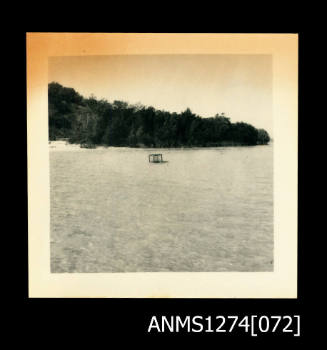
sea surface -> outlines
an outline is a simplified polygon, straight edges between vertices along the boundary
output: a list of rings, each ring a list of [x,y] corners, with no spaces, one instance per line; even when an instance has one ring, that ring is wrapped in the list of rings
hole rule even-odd
[[[104,147],[93,149],[83,149],[76,145],[67,145],[62,140],[49,143],[50,170],[51,230],[51,272],[57,273],[134,272],[149,272],[172,271],[178,272],[263,271],[273,271],[273,146],[231,147],[179,149],[143,149]],[[162,153],[166,163],[156,164],[148,162],[149,153]]]

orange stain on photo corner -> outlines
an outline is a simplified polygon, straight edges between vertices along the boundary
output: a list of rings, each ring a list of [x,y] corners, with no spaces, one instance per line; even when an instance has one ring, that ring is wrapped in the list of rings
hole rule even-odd
[[[229,34],[207,33],[93,33],[27,33],[26,36],[28,89],[46,82],[48,57],[55,56],[107,55],[126,54],[216,54],[220,53],[239,54],[259,54],[279,51],[284,52],[292,52],[292,47],[297,46],[298,34]],[[291,59],[286,55],[285,59]]]
[[[27,40],[31,44],[30,48],[34,51],[41,52],[45,51],[50,55],[60,56],[77,55],[85,54],[90,55],[122,54],[127,53],[135,54],[174,53],[178,54],[185,53],[201,54],[210,52],[215,53],[222,50],[229,51],[232,53],[257,53],[274,48],[289,50],[290,39],[296,39],[293,43],[297,43],[298,34],[238,34],[202,33],[27,33]]]
[[[29,91],[39,88],[43,86],[47,86],[48,58],[52,56],[70,56],[93,55],[113,54],[126,51],[129,45],[129,38],[118,35],[112,35],[81,33],[27,33],[26,38],[27,64],[27,86]]]

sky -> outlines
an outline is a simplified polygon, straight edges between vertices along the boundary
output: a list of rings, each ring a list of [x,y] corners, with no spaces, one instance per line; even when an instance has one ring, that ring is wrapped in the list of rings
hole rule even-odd
[[[272,55],[223,55],[122,55],[100,56],[49,57],[48,82],[57,82],[67,87],[71,87],[85,97],[93,95],[98,99],[104,98],[110,102],[117,100],[125,101],[132,104],[140,103],[144,105],[172,112],[180,112],[188,108],[194,113],[202,117],[209,117],[223,113],[234,122],[242,121],[266,130],[273,137],[272,92]]]

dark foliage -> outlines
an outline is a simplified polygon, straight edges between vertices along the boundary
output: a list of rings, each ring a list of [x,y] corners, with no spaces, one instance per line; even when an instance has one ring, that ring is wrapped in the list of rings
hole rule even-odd
[[[140,105],[133,105],[120,101],[109,102],[105,100],[98,100],[94,97],[84,98],[73,89],[64,87],[54,82],[49,84],[49,137],[51,141],[60,138],[68,138],[71,143],[78,143],[86,147],[93,147],[100,144],[111,146],[152,147],[201,147],[237,145],[246,145],[267,144],[270,140],[268,133],[262,129],[258,129],[246,123],[232,123],[224,114],[209,118],[202,118],[194,114],[188,109],[181,113],[172,113]]]

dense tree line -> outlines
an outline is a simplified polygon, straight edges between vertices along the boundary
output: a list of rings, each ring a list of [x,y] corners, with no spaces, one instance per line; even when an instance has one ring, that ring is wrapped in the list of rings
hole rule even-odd
[[[66,138],[72,143],[78,143],[84,145],[97,145],[101,144],[111,146],[150,147],[200,147],[234,145],[246,145],[267,144],[270,140],[268,133],[262,129],[258,129],[246,123],[233,123],[223,114],[208,118],[202,118],[194,114],[188,109],[181,113],[172,113],[141,105],[133,105],[120,101],[109,102],[105,100],[98,100],[94,97],[84,98],[72,88],[64,87],[54,82],[49,84],[48,94],[49,100],[49,137],[51,141],[60,138]]]

